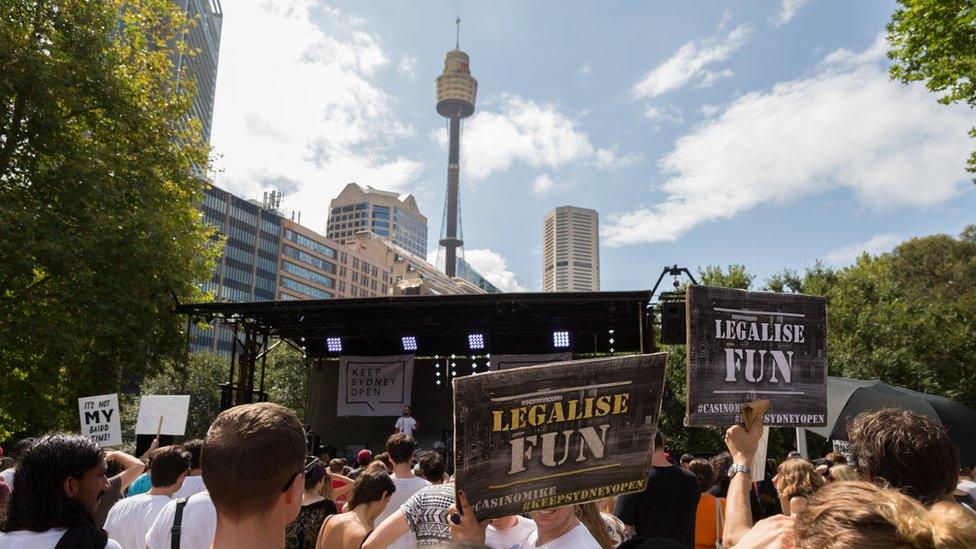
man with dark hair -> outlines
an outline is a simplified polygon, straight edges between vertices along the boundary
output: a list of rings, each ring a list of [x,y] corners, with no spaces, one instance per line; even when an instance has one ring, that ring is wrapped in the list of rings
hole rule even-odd
[[[681,455],[679,462],[682,467],[687,469],[690,462],[696,458],[691,454],[686,454]]]
[[[412,407],[409,405],[404,405],[402,409],[402,415],[396,422],[394,432],[396,434],[403,434],[408,437],[413,438],[413,434],[419,429],[419,424],[416,419],[412,417]]]
[[[383,512],[373,521],[377,525],[381,524],[386,518],[398,511],[403,503],[419,490],[431,484],[430,482],[413,474],[411,463],[416,450],[416,440],[401,432],[392,435],[387,439],[386,449],[393,466],[392,478],[396,488]],[[389,546],[395,549],[416,547],[417,540],[411,533],[407,533],[399,538]]]
[[[203,440],[199,439],[195,439],[183,443],[182,448],[189,453],[191,459],[190,470],[182,486],[173,496],[176,499],[183,498],[187,498],[195,494],[206,490],[201,474],[201,449],[203,445]]]
[[[116,502],[123,498],[125,491],[145,470],[145,464],[139,459],[122,451],[106,451],[105,456],[109,468],[117,473],[108,475],[109,487],[99,500],[94,515],[95,523],[103,528],[109,512]]]
[[[864,478],[882,486],[895,488],[925,504],[930,504],[950,497],[956,488],[959,465],[959,455],[958,448],[942,425],[931,419],[915,412],[891,408],[861,413],[848,425],[847,430],[856,464]]]
[[[32,437],[28,437],[20,440],[15,444],[13,449],[10,453],[9,457],[13,458],[14,463],[0,471],[0,477],[10,490],[12,491],[14,487],[14,479],[16,467],[16,461],[35,443],[37,439]]]
[[[300,421],[292,411],[280,405],[271,403],[257,403],[233,407],[219,414],[211,426],[202,447],[201,456],[202,476],[217,513],[217,524],[212,547],[216,549],[229,548],[247,548],[284,547],[286,526],[298,516],[303,497],[306,444],[305,432]]]
[[[664,538],[676,541],[690,547],[694,545],[695,537],[695,521],[699,495],[698,481],[694,474],[669,462],[665,454],[665,445],[659,429],[655,436],[653,453],[651,459],[651,469],[645,491],[619,496],[615,502],[614,513],[627,527],[628,532],[642,538]]]
[[[446,463],[443,457],[439,453],[432,451],[428,451],[421,456],[418,464],[422,475],[426,480],[432,484],[443,484],[447,479],[446,472]]]
[[[12,493],[0,527],[0,547],[22,548],[63,547],[94,549],[120,549],[119,544],[109,538],[105,531],[94,522],[94,513],[99,499],[110,486],[105,474],[107,464],[101,448],[89,438],[76,435],[57,434],[43,437],[35,443],[20,457],[15,474],[16,488]]]
[[[190,454],[178,446],[168,446],[154,451],[151,475],[152,487],[149,492],[126,498],[120,501],[111,509],[107,518],[105,528],[111,538],[119,542],[123,549],[143,549],[146,545],[146,535],[160,511],[170,500],[183,483],[190,466]]]

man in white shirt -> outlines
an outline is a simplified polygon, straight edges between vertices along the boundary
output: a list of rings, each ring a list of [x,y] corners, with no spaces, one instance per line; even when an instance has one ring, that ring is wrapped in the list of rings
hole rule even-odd
[[[34,444],[21,456],[16,473],[17,487],[8,501],[0,535],[0,549],[48,549],[59,544],[64,547],[90,546],[109,549],[121,549],[94,521],[94,513],[99,497],[110,487],[106,476],[107,464],[102,450],[91,438],[75,435],[57,434],[43,437]]]
[[[38,440],[32,437],[28,437],[17,442],[10,456],[12,458],[16,461]],[[0,477],[12,492],[14,488],[14,477],[16,468],[16,464],[15,466],[0,471]]]
[[[203,443],[200,439],[184,442],[182,446],[190,455],[190,470],[179,490],[173,496],[174,499],[187,498],[195,494],[206,490],[201,474],[200,456]]]
[[[402,433],[408,437],[413,438],[414,433],[419,430],[419,423],[412,416],[412,409],[410,405],[405,405],[402,410],[402,416],[396,421],[394,433]]]
[[[379,525],[388,517],[398,511],[403,503],[422,488],[432,485],[428,481],[413,474],[411,464],[416,448],[416,441],[404,433],[397,433],[389,437],[386,444],[386,449],[389,456],[394,465],[392,477],[396,488],[383,512],[374,521],[374,525]],[[412,532],[408,532],[388,542],[391,549],[405,549],[417,547],[417,540]]]
[[[180,524],[180,549],[209,549],[213,541],[217,522],[216,510],[208,492],[204,491],[190,497],[184,507]],[[171,533],[175,520],[177,504],[180,499],[172,499],[161,509],[145,537],[145,546],[151,549],[169,549],[173,546]]]
[[[151,474],[152,488],[149,492],[120,500],[109,512],[105,525],[105,529],[111,538],[119,542],[123,549],[144,549],[146,542],[146,535],[160,511],[170,500],[173,495],[182,485],[190,466],[190,454],[178,446],[169,446],[158,450],[154,453]]]

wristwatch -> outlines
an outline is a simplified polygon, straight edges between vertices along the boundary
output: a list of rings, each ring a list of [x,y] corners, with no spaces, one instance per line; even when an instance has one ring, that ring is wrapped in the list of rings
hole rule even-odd
[[[744,464],[732,464],[729,468],[727,474],[729,478],[733,477],[738,473],[743,473],[751,476],[751,470],[749,466]]]

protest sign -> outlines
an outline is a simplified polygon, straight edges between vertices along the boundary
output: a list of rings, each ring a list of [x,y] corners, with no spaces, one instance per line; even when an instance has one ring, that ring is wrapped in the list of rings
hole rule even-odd
[[[190,397],[189,395],[146,395],[141,398],[135,433],[156,435],[157,434],[181,436],[185,434]],[[160,428],[160,418],[162,419]]]
[[[410,404],[414,361],[414,355],[405,355],[372,357],[364,356],[340,356],[337,416],[399,416],[403,405]]]
[[[122,443],[117,393],[97,396],[83,397],[78,399],[81,434],[90,438],[101,446],[110,446]]]
[[[770,406],[764,417],[765,424],[773,426],[821,426],[826,424],[827,413],[826,396],[827,367],[826,326],[826,303],[823,297],[738,290],[691,285],[687,291],[688,342],[687,351],[687,393],[686,426],[708,425],[726,427],[740,421],[741,405],[757,399],[770,400]]]
[[[573,361],[490,372],[453,379],[454,401],[456,486],[467,494],[478,520],[494,518],[595,500],[645,489],[652,447],[661,408],[666,354],[656,354]]]
[[[572,352],[562,352],[560,353],[530,354],[522,354],[492,355],[489,360],[489,370],[501,370],[520,367],[552,363],[572,360]]]

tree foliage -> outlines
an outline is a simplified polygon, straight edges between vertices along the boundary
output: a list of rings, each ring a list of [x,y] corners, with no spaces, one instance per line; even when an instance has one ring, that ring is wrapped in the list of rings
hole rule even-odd
[[[8,0],[0,3],[0,235],[0,365],[0,440],[19,432],[36,434],[55,427],[77,425],[75,398],[115,391],[122,380],[137,377],[186,352],[182,320],[171,312],[176,301],[199,301],[205,298],[195,283],[209,277],[217,250],[207,246],[211,233],[201,221],[197,208],[205,183],[193,174],[208,170],[208,151],[198,122],[189,118],[194,89],[189,77],[176,86],[173,59],[186,51],[180,39],[189,24],[171,0]]]
[[[924,81],[929,90],[940,94],[939,101],[945,104],[963,102],[976,107],[976,23],[976,4],[971,0],[899,0],[901,6],[896,10],[887,26],[887,37],[891,47],[888,55],[892,62],[890,73],[892,78],[905,82]],[[976,151],[969,158],[969,172],[976,172]],[[970,131],[970,137],[976,137],[976,127]]]

